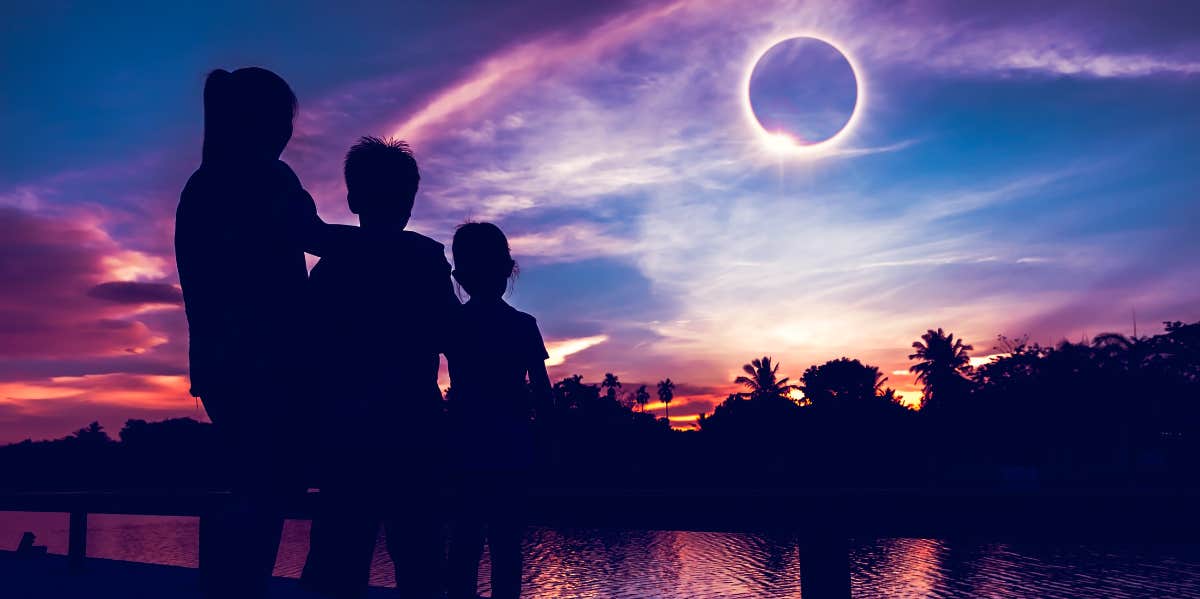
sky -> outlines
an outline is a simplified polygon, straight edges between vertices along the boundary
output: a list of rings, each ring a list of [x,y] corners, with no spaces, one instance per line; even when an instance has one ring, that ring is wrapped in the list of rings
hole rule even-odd
[[[537,317],[552,354],[551,376],[618,374],[627,391],[669,377],[678,384],[671,422],[683,428],[729,393],[742,363],[769,354],[794,378],[810,365],[847,355],[879,367],[908,402],[920,397],[908,368],[910,344],[929,328],[943,327],[974,344],[976,357],[994,353],[997,334],[1049,343],[1112,331],[1154,333],[1164,320],[1200,321],[1200,173],[1200,9],[1190,2],[621,2],[516,1],[505,3],[421,3],[405,6],[313,2],[168,4],[8,3],[0,11],[0,428],[0,442],[60,436],[97,419],[115,433],[126,418],[204,417],[187,390],[187,335],[173,259],[173,217],[179,191],[200,160],[202,82],[210,69],[263,65],[287,79],[301,100],[295,135],[285,154],[327,221],[351,223],[340,171],[343,153],[361,135],[398,136],[411,142],[423,172],[412,228],[444,242],[465,219],[494,221],[507,231],[521,269],[509,302]],[[806,79],[800,97],[855,111],[850,125],[811,151],[793,151],[763,132],[746,96],[756,61],[773,43],[798,34],[824,39],[853,65],[853,79]],[[795,84],[774,64],[766,88]],[[820,113],[806,103],[795,114]]]

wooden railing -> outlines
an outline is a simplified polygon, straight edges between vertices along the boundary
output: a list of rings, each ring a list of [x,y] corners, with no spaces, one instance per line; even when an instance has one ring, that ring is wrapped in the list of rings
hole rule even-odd
[[[1079,489],[1055,491],[1005,491],[905,489],[612,489],[532,489],[526,505],[528,522],[543,526],[751,532],[763,531],[792,532],[799,538],[802,593],[807,597],[850,597],[849,538],[965,538],[992,541],[1099,541],[1194,542],[1200,539],[1200,492],[1193,490]],[[117,514],[199,516],[221,508],[229,493],[206,491],[0,493],[0,511],[62,512],[70,514],[68,562],[82,569],[86,552],[88,514]],[[286,510],[292,518],[309,519],[320,496],[313,492],[294,498]]]

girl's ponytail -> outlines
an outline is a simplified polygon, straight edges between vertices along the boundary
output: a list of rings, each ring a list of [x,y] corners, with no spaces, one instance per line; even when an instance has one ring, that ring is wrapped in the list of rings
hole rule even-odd
[[[204,124],[204,138],[202,152],[202,161],[209,162],[220,153],[222,147],[229,143],[228,137],[233,127],[233,119],[231,102],[233,77],[231,72],[222,69],[215,69],[209,73],[206,79],[203,92]]]
[[[211,102],[218,101],[228,98],[228,92],[232,77],[231,73],[223,69],[215,69],[209,73],[206,79],[204,89],[204,102],[207,107]]]

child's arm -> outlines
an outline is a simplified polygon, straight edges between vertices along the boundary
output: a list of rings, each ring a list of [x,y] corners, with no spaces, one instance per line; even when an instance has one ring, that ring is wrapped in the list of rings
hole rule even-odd
[[[544,360],[531,364],[528,369],[529,380],[535,414],[540,419],[550,414],[553,407],[553,393]]]
[[[435,301],[438,309],[444,318],[443,322],[448,322],[455,312],[462,305],[454,290],[449,262],[445,259],[444,248],[438,243],[440,261],[438,266],[435,283],[437,296]]]
[[[531,398],[536,415],[540,420],[552,415],[554,406],[553,395],[545,362],[549,357],[544,341],[535,319],[531,316],[525,315],[528,320],[526,338],[522,344],[526,348],[523,352],[524,360],[528,361],[527,369],[530,386]]]
[[[326,223],[321,219],[316,210],[315,202],[305,189],[299,188],[298,205],[291,231],[298,246],[306,252],[320,257],[339,250],[354,242],[357,228],[352,226]]]
[[[356,227],[345,225],[333,225],[325,223],[318,215],[314,199],[303,187],[298,178],[288,165],[281,161],[277,161],[277,173],[281,178],[278,184],[282,185],[284,190],[282,212],[286,221],[287,234],[294,246],[308,253],[319,257],[327,255],[355,242],[357,235]]]

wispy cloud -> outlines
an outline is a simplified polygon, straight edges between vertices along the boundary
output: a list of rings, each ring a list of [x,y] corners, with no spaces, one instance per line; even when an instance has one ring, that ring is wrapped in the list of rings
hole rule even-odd
[[[508,90],[522,86],[548,69],[571,62],[593,60],[600,53],[624,41],[678,7],[678,2],[618,17],[575,39],[553,36],[525,43],[487,59],[465,78],[441,92],[396,127],[393,136],[417,142],[423,141],[433,127],[441,125],[451,117],[471,119],[471,114],[486,109]]]
[[[1131,38],[1127,31],[1119,32],[1120,24],[1141,21],[1155,8],[1133,4],[1119,5],[1119,14],[1104,14],[1091,3],[1077,2],[1055,7],[1031,5],[1004,5],[1004,9],[962,13],[951,4],[928,3],[907,5],[888,11],[859,11],[860,31],[846,33],[874,64],[905,63],[911,68],[969,74],[1039,73],[1058,76],[1093,78],[1128,78],[1167,75],[1193,76],[1200,73],[1200,61],[1195,60],[1200,44],[1176,44],[1150,32]],[[1122,46],[1113,45],[1110,39],[1126,38]]]
[[[564,364],[569,356],[575,354],[602,343],[608,340],[607,334],[587,337],[552,341],[546,343],[546,347],[549,358],[546,362],[547,366],[556,366]]]
[[[1018,70],[1044,71],[1061,75],[1080,75],[1105,78],[1112,77],[1139,77],[1160,74],[1172,74],[1191,75],[1200,74],[1200,61],[1173,60],[1141,54],[1115,54],[1080,51],[1066,51],[1053,48],[1038,50],[1020,50],[1010,53],[994,63],[996,68]]]
[[[637,251],[638,247],[633,241],[610,235],[594,224],[582,222],[559,225],[510,237],[510,243],[513,250],[518,255],[535,257],[542,262],[570,262],[601,256],[629,255]]]

